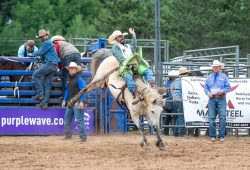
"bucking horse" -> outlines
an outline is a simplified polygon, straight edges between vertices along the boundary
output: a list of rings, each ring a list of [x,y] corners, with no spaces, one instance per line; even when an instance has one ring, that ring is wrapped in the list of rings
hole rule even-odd
[[[116,98],[119,103],[124,103],[128,109],[131,116],[134,122],[138,128],[142,136],[142,141],[140,146],[147,150],[148,146],[148,143],[143,130],[143,127],[140,122],[140,116],[144,116],[147,120],[150,127],[152,127],[156,132],[157,140],[156,145],[160,150],[164,150],[164,144],[161,138],[160,133],[160,116],[163,110],[163,106],[165,105],[165,101],[162,96],[163,91],[161,89],[161,93],[157,88],[151,86],[140,78],[134,78],[137,85],[138,91],[143,99],[135,105],[132,105],[133,97],[126,86],[125,82],[122,78],[118,76],[118,72],[119,64],[118,60],[112,55],[111,50],[107,49],[101,49],[92,56],[91,69],[93,79],[90,84],[89,84],[73,98],[69,101],[68,106],[72,107],[74,103],[78,101],[81,95],[90,91],[94,90],[98,88],[108,87],[112,95]]]

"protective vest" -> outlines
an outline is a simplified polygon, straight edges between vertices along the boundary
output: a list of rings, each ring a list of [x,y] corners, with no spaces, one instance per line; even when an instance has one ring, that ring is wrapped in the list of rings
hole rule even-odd
[[[119,43],[118,44],[118,45],[121,50],[123,54],[124,58],[128,59],[132,57],[133,55],[130,45],[127,44],[123,45]]]

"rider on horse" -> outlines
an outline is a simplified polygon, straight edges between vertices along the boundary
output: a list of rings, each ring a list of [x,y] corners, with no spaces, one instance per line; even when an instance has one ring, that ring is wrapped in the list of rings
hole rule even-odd
[[[113,34],[109,36],[108,40],[109,44],[113,44],[112,51],[113,55],[119,62],[121,66],[120,70],[122,70],[122,76],[127,85],[129,90],[132,94],[134,96],[134,100],[131,104],[137,104],[140,100],[140,96],[137,89],[137,86],[133,78],[133,74],[136,72],[139,75],[144,77],[144,79],[152,85],[154,84],[153,74],[152,70],[149,69],[149,64],[143,59],[141,55],[136,54],[135,55],[137,46],[136,35],[133,28],[129,28],[129,32],[132,36],[132,40],[131,44],[125,44],[124,36],[129,34],[127,33],[122,33],[121,31],[117,30],[112,33]],[[133,61],[134,55],[138,56],[136,61],[138,62],[136,67],[130,67],[135,65],[135,63],[131,62],[131,58]]]

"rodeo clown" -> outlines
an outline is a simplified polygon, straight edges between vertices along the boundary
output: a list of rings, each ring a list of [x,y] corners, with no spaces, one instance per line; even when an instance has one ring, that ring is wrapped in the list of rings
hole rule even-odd
[[[125,41],[124,36],[128,35],[128,33],[122,33],[121,31],[117,30],[112,33],[109,37],[108,39],[108,43],[113,45],[112,50],[112,52],[114,56],[119,62],[121,66],[119,70],[120,74],[123,78],[127,85],[129,90],[132,94],[134,96],[134,100],[131,104],[136,104],[140,101],[140,97],[138,92],[137,90],[137,86],[133,78],[133,74],[136,72],[141,76],[148,82],[153,86],[155,83],[153,79],[153,74],[152,70],[149,69],[149,64],[143,59],[141,55],[133,55],[136,53],[137,43],[136,38],[136,34],[132,28],[129,28],[129,32],[132,36],[132,40],[131,44],[125,44]],[[133,57],[137,56],[137,58]]]
[[[85,131],[84,120],[84,114],[83,110],[84,106],[84,103],[86,99],[86,94],[83,94],[80,99],[80,101],[75,104],[72,108],[67,107],[66,110],[64,118],[65,128],[65,139],[71,139],[72,137],[71,125],[74,114],[75,116],[76,122],[79,130],[80,142],[84,142],[87,140],[87,136]],[[69,70],[69,78],[68,82],[66,86],[64,98],[62,105],[63,109],[66,105],[67,100],[68,101],[76,95],[81,90],[86,86],[85,82],[78,73],[81,71],[81,66],[78,65],[74,62],[70,62],[69,66],[65,66],[67,67],[65,68]]]

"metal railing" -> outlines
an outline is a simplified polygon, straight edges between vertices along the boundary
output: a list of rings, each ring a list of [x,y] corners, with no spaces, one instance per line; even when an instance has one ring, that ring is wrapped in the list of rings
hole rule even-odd
[[[88,48],[94,43],[98,41],[98,38],[71,38],[70,37],[69,42],[78,48],[83,52],[89,51],[88,50]],[[154,53],[153,54],[154,49],[155,39],[137,39],[137,43],[138,47],[142,47],[143,50],[149,49],[152,53],[152,56]],[[169,41],[167,40],[161,40],[160,43],[160,47],[162,51],[163,57],[163,61],[169,61]],[[126,39],[126,40],[129,44],[131,41],[131,39]],[[107,45],[107,48],[111,48],[111,45]],[[153,60],[153,56],[152,57]]]

